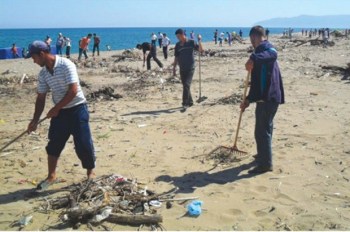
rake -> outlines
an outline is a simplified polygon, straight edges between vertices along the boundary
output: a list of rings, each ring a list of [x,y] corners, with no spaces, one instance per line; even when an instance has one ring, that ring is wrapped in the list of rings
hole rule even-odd
[[[218,147],[213,150],[209,153],[209,155],[217,152],[218,151],[227,153],[230,155],[244,156],[247,155],[247,152],[243,151],[238,149],[237,144],[239,132],[241,124],[242,116],[244,111],[242,109],[240,112],[237,128],[235,136],[234,143],[233,147],[221,146]],[[245,102],[248,88],[248,84],[250,79],[251,74],[252,73],[248,72],[245,82],[245,86],[242,98],[243,102]]]
[[[13,143],[15,142],[29,132],[27,130],[23,132],[15,138],[9,142],[4,146],[0,149],[0,152],[4,151],[5,149]],[[47,119],[47,117],[46,117],[42,119],[38,122],[37,126],[38,125],[41,124],[43,121]]]
[[[198,52],[199,56],[199,97],[197,101],[197,103],[200,103],[206,100],[207,98],[206,96],[202,96],[202,90],[201,81],[202,83],[201,74],[201,52]]]

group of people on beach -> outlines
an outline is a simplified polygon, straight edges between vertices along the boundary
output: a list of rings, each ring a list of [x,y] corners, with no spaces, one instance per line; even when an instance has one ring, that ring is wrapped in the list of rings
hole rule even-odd
[[[242,42],[243,34],[241,28],[238,34],[235,31],[231,32],[226,32],[227,37],[225,36],[225,32],[221,32],[220,35],[217,29],[214,32],[214,36],[213,40],[215,43],[216,45],[219,41],[219,46],[221,47],[223,46],[223,42],[227,42],[229,46],[232,46],[233,41],[236,40],[240,42]]]
[[[90,32],[87,36],[80,39],[78,44],[79,48],[79,55],[78,60],[80,60],[82,55],[84,54],[86,60],[88,57],[87,53],[88,49],[88,46],[92,37],[94,42],[92,56],[96,55],[95,54],[95,51],[97,51],[97,56],[101,55],[100,54],[100,41],[101,43],[100,37],[96,35],[96,33],[92,34]],[[65,46],[66,50],[65,52],[67,58],[70,58],[71,54],[71,50],[72,42],[70,38],[62,35],[62,33],[59,33],[56,42],[56,54],[62,56],[62,52]],[[48,35],[44,41],[50,49],[51,51],[51,46],[52,40],[50,36]]]
[[[45,107],[45,98],[50,90],[54,104],[45,117],[51,119],[49,131],[49,139],[46,149],[48,156],[48,176],[37,186],[37,190],[45,190],[57,181],[56,170],[59,158],[68,139],[72,135],[74,139],[76,153],[82,163],[82,167],[86,169],[87,179],[94,178],[94,170],[96,166],[96,157],[89,122],[89,113],[86,99],[81,87],[76,66],[71,60],[58,55],[51,54],[49,45],[42,41],[34,41],[29,47],[28,55],[42,68],[39,74],[34,115],[28,126],[28,133],[36,130],[40,119]],[[251,43],[255,49],[244,66],[251,76],[251,86],[246,100],[241,103],[240,107],[243,112],[252,103],[256,103],[256,114],[255,137],[257,145],[256,167],[248,172],[251,174],[258,174],[273,171],[272,152],[272,146],[273,120],[280,104],[284,104],[284,93],[281,75],[277,61],[277,51],[270,42],[266,41],[266,30],[260,26],[256,26],[250,29],[249,35]],[[185,111],[194,104],[190,90],[195,68],[195,51],[200,53],[204,51],[202,43],[202,36],[198,35],[196,40],[188,39],[183,29],[178,29],[175,33],[178,40],[175,46],[175,50],[173,66],[173,74],[176,75],[176,66],[180,67],[180,75],[183,86],[182,104]],[[149,57],[154,57],[156,47],[155,43],[138,44],[137,48],[150,53]],[[84,45],[90,41],[91,33],[84,40]]]

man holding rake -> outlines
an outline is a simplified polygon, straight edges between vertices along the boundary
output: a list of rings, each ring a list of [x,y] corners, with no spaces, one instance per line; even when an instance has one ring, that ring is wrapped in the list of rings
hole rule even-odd
[[[272,152],[273,119],[278,109],[279,105],[284,103],[284,92],[281,74],[277,61],[277,51],[265,38],[266,36],[264,27],[256,26],[250,30],[250,40],[255,50],[247,62],[245,66],[248,72],[251,72],[251,87],[248,95],[245,101],[241,103],[240,107],[243,112],[251,103],[256,102],[256,108],[255,113],[256,117],[255,132],[255,138],[257,146],[257,151],[256,160],[257,166],[248,172],[251,174],[258,174],[273,171]]]

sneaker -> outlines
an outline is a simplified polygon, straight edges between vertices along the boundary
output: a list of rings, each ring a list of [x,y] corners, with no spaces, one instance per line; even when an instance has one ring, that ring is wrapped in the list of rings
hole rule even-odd
[[[263,167],[265,166],[258,166],[253,169],[247,172],[250,174],[262,174],[267,172],[271,172],[273,171],[273,167],[271,166]]]

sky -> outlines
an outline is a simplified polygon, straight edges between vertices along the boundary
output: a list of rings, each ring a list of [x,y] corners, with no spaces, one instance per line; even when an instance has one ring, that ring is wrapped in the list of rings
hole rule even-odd
[[[228,27],[249,27],[260,21],[277,17],[292,17],[302,15],[335,15],[350,14],[350,0],[0,0],[0,28],[47,28],[112,27]]]

